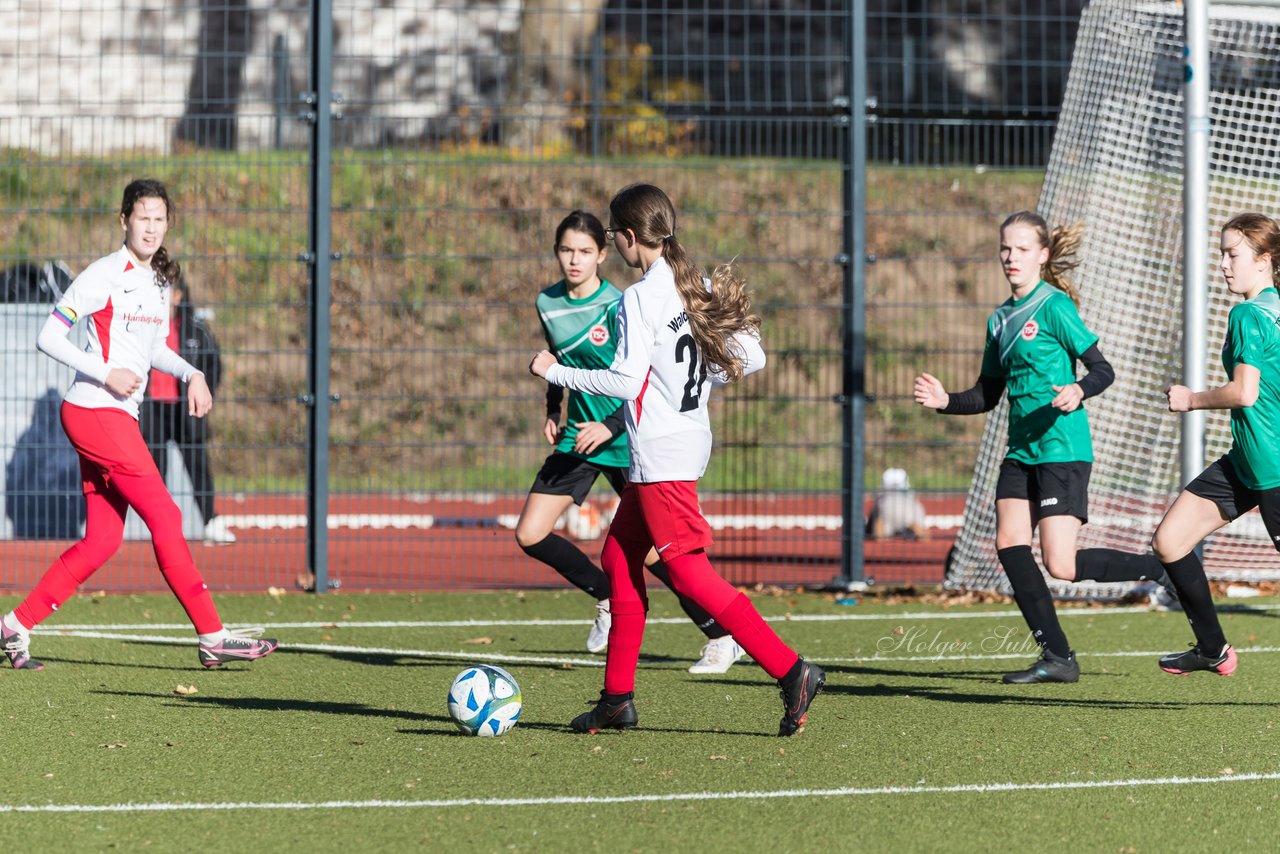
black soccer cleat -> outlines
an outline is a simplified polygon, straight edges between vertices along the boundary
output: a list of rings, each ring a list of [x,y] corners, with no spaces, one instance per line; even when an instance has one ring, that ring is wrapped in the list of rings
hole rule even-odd
[[[784,713],[780,721],[778,736],[791,736],[801,731],[806,721],[808,708],[825,685],[825,673],[821,668],[800,658],[789,675],[778,680],[780,695],[784,705]]]
[[[1044,648],[1041,658],[1034,662],[1025,670],[1005,674],[1002,681],[1007,684],[1064,683],[1074,683],[1078,681],[1080,672],[1074,651],[1064,658]]]
[[[1197,645],[1182,653],[1173,653],[1162,657],[1159,661],[1160,668],[1166,672],[1176,675],[1185,675],[1197,671],[1207,671],[1223,676],[1229,676],[1237,669],[1238,659],[1234,650],[1228,643],[1218,656],[1206,656]]]
[[[606,700],[606,695],[602,690],[600,699],[592,710],[575,717],[569,725],[575,732],[595,734],[604,729],[624,730],[637,726],[638,716],[634,702],[634,692],[621,695],[622,700],[613,702]]]

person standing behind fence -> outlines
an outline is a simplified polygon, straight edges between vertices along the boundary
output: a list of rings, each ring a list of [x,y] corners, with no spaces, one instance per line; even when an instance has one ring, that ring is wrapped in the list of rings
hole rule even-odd
[[[276,640],[258,637],[263,630],[226,630],[183,535],[181,512],[167,490],[138,427],[137,416],[150,369],[157,368],[187,383],[187,408],[192,417],[205,417],[214,402],[204,375],[167,346],[170,286],[181,278],[181,268],[162,245],[173,214],[167,189],[158,180],[142,179],[131,182],[124,190],[119,220],[125,236],[122,248],[90,265],[63,294],[37,337],[38,349],[77,372],[60,410],[63,428],[79,456],[87,511],[85,536],[55,560],[33,590],[14,610],[0,617],[0,644],[15,669],[40,670],[44,666],[30,655],[30,633],[118,550],[123,538],[126,510],[132,506],[151,532],[154,552],[162,575],[188,615],[198,635],[198,660],[205,667],[261,658],[279,648]],[[77,322],[86,322],[88,343],[82,351],[67,336]]]
[[[177,446],[192,485],[195,500],[203,522],[203,539],[206,544],[228,544],[236,542],[235,535],[215,512],[215,487],[207,449],[209,434],[208,418],[195,418],[187,411],[185,383],[161,370],[152,368],[146,388],[146,396],[140,408],[139,425],[162,479],[166,477],[169,457],[167,442],[173,441]],[[170,325],[166,345],[196,367],[204,376],[211,394],[216,394],[221,379],[221,359],[216,339],[193,305],[187,285],[181,279],[170,284]]]
[[[1214,606],[1203,566],[1195,550],[1203,539],[1256,506],[1275,547],[1280,551],[1280,457],[1276,454],[1280,425],[1280,248],[1280,224],[1265,214],[1247,211],[1229,220],[1221,231],[1221,267],[1229,292],[1245,299],[1230,309],[1221,359],[1229,381],[1222,387],[1196,392],[1183,385],[1172,385],[1166,392],[1170,412],[1215,409],[1230,410],[1232,448],[1187,485],[1171,505],[1153,535],[1152,547],[1171,577],[1196,640],[1190,650],[1161,657],[1159,667],[1174,675],[1203,670],[1228,677],[1237,668],[1237,655],[1225,637]]]
[[[708,282],[694,264],[676,237],[676,211],[667,195],[654,185],[635,184],[622,189],[610,202],[611,225],[606,231],[625,263],[642,271],[642,278],[624,292],[617,320],[621,340],[613,364],[602,371],[565,367],[546,349],[534,356],[529,371],[553,384],[583,392],[626,400],[626,427],[631,450],[629,478],[603,548],[602,561],[611,585],[612,616],[603,688],[594,709],[576,717],[569,726],[580,732],[630,728],[638,722],[633,689],[648,605],[643,562],[652,544],[665,561],[676,589],[698,604],[733,634],[734,638],[780,686],[784,707],[778,735],[791,736],[804,726],[810,704],[825,682],[825,673],[784,644],[745,596],[715,572],[704,550],[712,541],[710,527],[699,508],[696,485],[707,465],[712,444],[707,407],[712,386],[731,382],[764,367],[765,357],[744,284],[729,265],[719,267]]]
[[[950,395],[938,379],[925,372],[914,381],[916,403],[946,414],[973,414],[992,410],[1009,389],[1008,447],[996,484],[996,553],[1012,588],[1014,598],[1043,654],[1025,670],[1004,674],[1004,683],[1077,682],[1080,669],[1055,611],[1052,595],[1031,550],[1033,533],[1038,527],[1042,553],[1049,573],[1060,580],[1113,582],[1150,580],[1169,583],[1155,557],[1109,549],[1077,550],[1078,532],[1087,519],[1089,481],[1093,458],[1091,438],[1083,401],[1102,392],[1114,381],[1114,371],[1097,347],[1098,337],[1085,326],[1077,311],[1078,296],[1068,277],[1083,230],[1082,223],[1051,230],[1040,215],[1025,210],[1008,217],[1000,227],[1000,260],[1012,294],[989,318],[980,376],[973,389]],[[1076,360],[1084,363],[1087,375],[1076,381]]]
[[[571,583],[597,599],[597,615],[587,639],[587,650],[597,653],[606,649],[611,620],[608,577],[577,546],[553,532],[555,522],[572,504],[581,504],[602,473],[616,492],[622,494],[630,458],[620,400],[576,392],[571,393],[566,427],[559,427],[564,389],[549,383],[546,394],[546,415],[542,433],[556,451],[547,457],[530,490],[516,526],[515,537],[524,552],[550,566]],[[599,266],[608,253],[604,227],[594,215],[575,209],[556,227],[554,247],[564,278],[539,293],[536,304],[547,344],[567,366],[589,369],[605,368],[612,363],[618,344],[615,323],[621,292],[599,276]],[[724,673],[741,656],[741,650],[727,631],[693,602],[677,593],[681,607],[707,638],[700,658],[689,670],[695,673]],[[645,560],[651,572],[671,588],[669,571],[652,549]]]

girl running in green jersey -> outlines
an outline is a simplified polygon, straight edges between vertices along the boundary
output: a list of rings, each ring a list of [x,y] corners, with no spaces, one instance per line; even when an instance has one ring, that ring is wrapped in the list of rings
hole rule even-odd
[[[536,476],[517,523],[515,538],[524,552],[550,566],[571,583],[597,599],[597,617],[587,638],[587,650],[601,653],[607,646],[611,621],[608,577],[572,542],[554,533],[555,523],[572,504],[581,505],[601,474],[620,496],[631,460],[620,399],[574,392],[570,395],[566,425],[560,427],[564,389],[548,384],[543,436],[554,448]],[[614,327],[622,292],[600,277],[598,269],[608,253],[604,227],[596,216],[575,209],[557,226],[554,248],[564,278],[539,293],[536,303],[547,344],[564,365],[601,370],[612,364],[618,344]],[[729,633],[692,600],[677,594],[682,608],[707,638],[700,658],[689,670],[694,673],[724,673],[743,653]],[[671,588],[669,572],[654,550],[645,561],[651,572]]]
[[[1280,551],[1280,458],[1276,453],[1276,438],[1280,433],[1280,297],[1275,286],[1280,279],[1280,225],[1262,213],[1248,212],[1232,218],[1221,230],[1221,268],[1229,291],[1245,299],[1231,309],[1221,359],[1229,381],[1223,386],[1195,393],[1184,385],[1173,385],[1166,391],[1170,412],[1212,409],[1229,409],[1232,440],[1231,451],[1210,465],[1180,493],[1157,528],[1151,545],[1176,587],[1196,640],[1191,650],[1162,657],[1158,665],[1167,672],[1179,675],[1201,670],[1227,676],[1237,668],[1237,655],[1225,638],[1213,604],[1204,569],[1195,548],[1206,537],[1256,506],[1275,547]]]
[[[1040,215],[1025,210],[1008,217],[1000,227],[1000,258],[1012,295],[990,315],[980,377],[976,385],[963,393],[948,394],[940,381],[926,372],[915,380],[914,397],[919,404],[949,414],[971,414],[993,410],[1007,388],[1009,396],[1008,451],[1000,469],[996,489],[996,553],[1013,590],[1014,598],[1043,654],[1025,670],[1004,674],[1005,683],[1076,682],[1080,676],[1077,662],[1057,617],[1051,593],[1031,550],[1033,534],[1038,527],[1042,554],[1049,573],[1057,579],[1107,581],[1163,580],[1162,568],[1154,557],[1104,549],[1077,550],[1078,533],[1087,519],[1087,491],[1093,457],[1089,425],[1081,402],[1105,390],[1115,378],[1112,368],[1097,347],[1098,337],[1085,326],[1077,311],[1078,296],[1067,275],[1077,265],[1074,256],[1084,229],[1080,223],[1051,230]],[[1076,360],[1084,363],[1087,375],[1076,380]]]

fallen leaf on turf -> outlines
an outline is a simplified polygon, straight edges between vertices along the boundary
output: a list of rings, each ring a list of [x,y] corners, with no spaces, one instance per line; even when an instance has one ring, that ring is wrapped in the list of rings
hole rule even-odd
[[[324,641],[329,641],[333,639],[333,636],[328,634],[323,634],[320,639]]]
[[[593,747],[592,747],[590,752],[598,754],[603,752],[604,748],[598,745]]]
[[[461,642],[465,644],[482,645],[489,645],[494,643],[493,638],[485,636],[478,637],[464,640]]]
[[[126,747],[126,744],[122,742],[117,742],[115,743],[105,743],[97,745],[99,748],[112,749],[122,748]]]
[[[559,664],[559,669],[564,670],[571,670],[576,669],[574,665],[568,662]]]
[[[1234,774],[1234,769],[1229,767],[1223,769],[1220,773],[1224,775],[1229,775]]]
[[[193,685],[184,685],[180,683],[176,685],[174,692],[175,694],[183,696],[189,696],[197,693],[198,689]]]
[[[708,758],[711,760],[727,760],[729,756],[725,755],[712,755]]]
[[[281,599],[287,592],[283,587],[269,586],[267,590],[268,595],[277,600]]]
[[[905,630],[902,626],[897,626],[893,629],[892,633],[896,636],[900,637],[905,635]]]

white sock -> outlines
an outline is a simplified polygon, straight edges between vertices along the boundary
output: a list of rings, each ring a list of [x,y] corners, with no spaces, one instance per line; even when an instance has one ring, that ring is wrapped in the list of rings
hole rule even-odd
[[[15,633],[24,638],[29,636],[30,630],[21,624],[17,618],[15,612],[11,611],[0,618],[3,623],[4,629],[11,633]]]
[[[212,645],[217,643],[230,636],[230,632],[223,628],[216,632],[209,634],[199,634],[198,639],[201,644]]]

